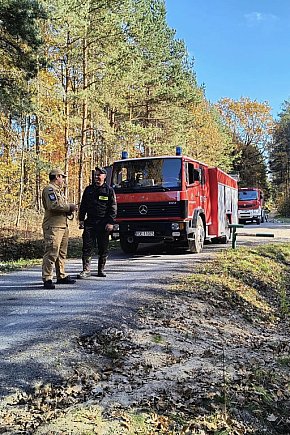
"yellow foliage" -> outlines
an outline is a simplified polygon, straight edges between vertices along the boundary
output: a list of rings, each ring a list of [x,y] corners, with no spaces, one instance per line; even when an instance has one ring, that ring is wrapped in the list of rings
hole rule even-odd
[[[192,107],[193,119],[194,121],[189,131],[189,139],[187,147],[187,153],[196,159],[204,162],[212,166],[219,166],[225,170],[229,170],[231,167],[231,155],[233,148],[230,137],[224,127],[223,127],[218,114],[215,109],[206,99],[202,99],[200,102]]]
[[[230,129],[235,138],[241,143],[248,145],[252,144],[262,148],[268,143],[274,127],[274,121],[270,111],[272,110],[267,102],[260,103],[262,102],[253,101],[243,96],[240,100],[236,101],[229,98],[223,98],[215,105],[225,120],[226,124]]]

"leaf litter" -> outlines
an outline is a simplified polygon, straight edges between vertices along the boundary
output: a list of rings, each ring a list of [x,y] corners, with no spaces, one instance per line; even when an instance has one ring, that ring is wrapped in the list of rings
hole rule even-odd
[[[191,276],[171,283],[170,289],[157,294],[152,301],[139,309],[137,317],[139,323],[134,328],[126,324],[99,330],[92,335],[79,337],[77,343],[84,355],[90,354],[90,364],[79,369],[62,385],[37,385],[31,394],[21,392],[2,404],[0,410],[1,427],[0,434],[96,434],[217,434],[290,434],[290,382],[289,373],[290,363],[289,314],[289,286],[288,288],[290,248],[284,244],[279,247],[256,248],[249,251],[226,252],[199,269]]]

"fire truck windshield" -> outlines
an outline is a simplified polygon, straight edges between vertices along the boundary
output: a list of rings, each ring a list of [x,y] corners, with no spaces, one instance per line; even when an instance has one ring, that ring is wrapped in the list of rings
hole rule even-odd
[[[156,191],[173,190],[181,190],[181,158],[150,158],[146,159],[142,159],[126,160],[119,161],[114,163],[112,175],[112,185],[117,192],[128,191],[145,191],[152,190]]]
[[[243,201],[256,200],[258,199],[258,195],[257,191],[252,191],[248,190],[242,191],[244,190],[240,190],[238,194],[238,200]]]

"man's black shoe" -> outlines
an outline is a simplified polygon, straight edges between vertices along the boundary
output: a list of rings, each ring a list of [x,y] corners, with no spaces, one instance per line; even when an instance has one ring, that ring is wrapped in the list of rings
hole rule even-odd
[[[45,280],[43,287],[46,289],[55,289],[55,286],[52,282],[52,280],[47,280],[46,282]]]
[[[76,280],[71,278],[70,276],[67,276],[63,278],[58,278],[57,280],[57,284],[73,284],[77,281]]]
[[[99,271],[97,275],[99,277],[106,277],[106,275],[103,271]]]

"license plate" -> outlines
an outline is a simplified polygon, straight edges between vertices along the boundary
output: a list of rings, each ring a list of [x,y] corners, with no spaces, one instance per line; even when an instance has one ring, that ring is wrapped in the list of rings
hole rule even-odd
[[[154,231],[135,231],[135,236],[138,237],[149,237],[147,236],[151,237],[154,236]]]

